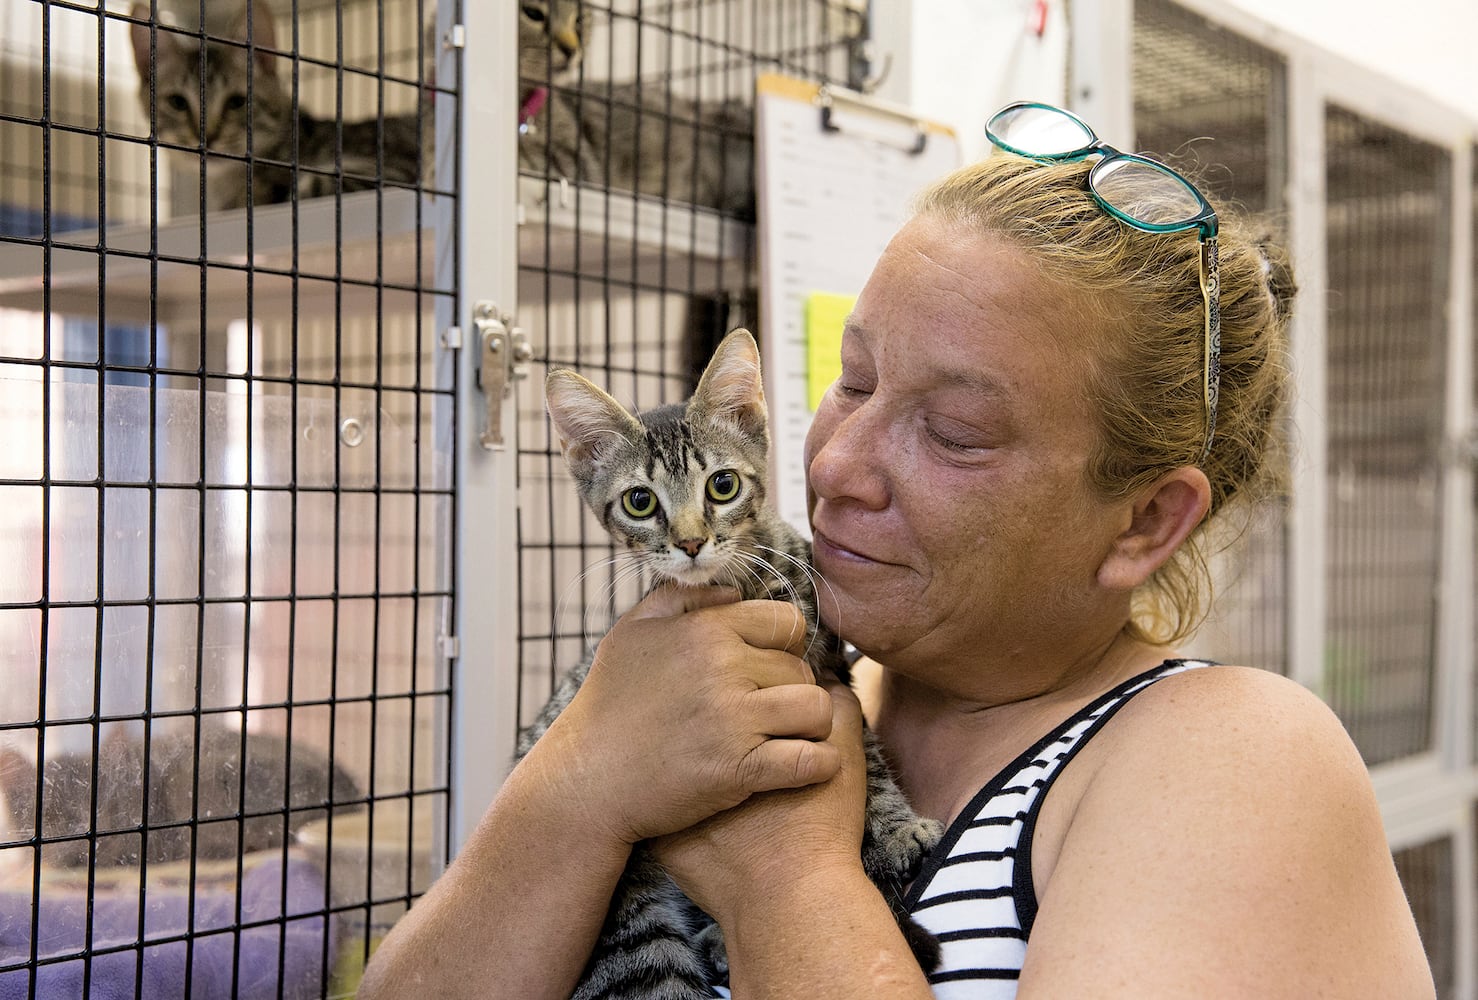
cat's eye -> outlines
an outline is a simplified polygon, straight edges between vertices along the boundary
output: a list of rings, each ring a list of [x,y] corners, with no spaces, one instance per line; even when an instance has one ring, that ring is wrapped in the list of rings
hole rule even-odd
[[[632,517],[638,519],[644,519],[650,517],[656,512],[658,505],[656,497],[650,489],[643,487],[632,487],[624,492],[622,496],[622,505],[625,512]]]
[[[246,106],[247,100],[244,94],[236,93],[228,97],[224,103],[225,110],[234,112],[242,109]]]
[[[522,13],[532,21],[537,22],[543,22],[545,19],[545,12],[541,7],[531,4],[524,4],[522,7]]]
[[[179,112],[187,112],[189,109],[189,104],[186,98],[182,94],[174,93],[165,98],[165,103],[173,110]]]
[[[709,479],[707,485],[707,494],[713,500],[720,503],[732,501],[738,495],[740,487],[740,478],[738,474],[730,469],[714,473]]]

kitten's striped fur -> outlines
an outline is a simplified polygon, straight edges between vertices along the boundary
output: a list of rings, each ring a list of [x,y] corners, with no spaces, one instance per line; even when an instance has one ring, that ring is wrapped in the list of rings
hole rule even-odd
[[[736,330],[722,341],[689,403],[664,406],[635,416],[591,383],[567,369],[551,372],[545,385],[549,411],[580,495],[618,542],[636,554],[656,578],[691,585],[717,583],[738,587],[744,599],[789,599],[803,609],[808,625],[808,661],[820,677],[825,671],[849,679],[837,638],[820,623],[808,542],[764,502],[768,439],[757,348],[748,331]],[[595,951],[574,997],[578,1000],[684,1000],[716,996],[708,984],[726,970],[717,929],[679,890],[639,844],[620,882]],[[900,911],[901,890],[942,833],[940,823],[916,817],[890,775],[879,745],[867,734],[868,796],[863,865],[891,902],[925,970],[938,962],[938,944]],[[517,753],[521,759],[574,696],[590,667],[588,659],[570,671],[533,724],[521,736]],[[633,507],[645,511],[647,499],[656,504],[646,517],[632,517],[624,500],[634,490],[648,492]],[[721,503],[708,486],[719,481],[718,497],[727,495],[727,473],[738,477],[733,497]]]

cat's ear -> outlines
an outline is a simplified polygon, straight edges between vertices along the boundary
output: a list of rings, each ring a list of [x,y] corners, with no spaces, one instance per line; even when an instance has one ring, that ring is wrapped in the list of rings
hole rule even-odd
[[[560,441],[561,450],[572,465],[597,463],[610,445],[642,436],[641,424],[615,399],[585,378],[568,369],[557,369],[549,373],[546,379],[546,406]]]
[[[151,75],[151,62],[150,43],[151,29],[148,23],[150,19],[150,7],[148,3],[135,2],[130,9],[130,16],[146,23],[134,23],[130,25],[130,34],[135,62],[140,79],[146,89]],[[161,58],[166,55],[165,47],[174,43],[169,32],[159,32],[158,37]]]
[[[760,436],[766,433],[767,413],[763,390],[758,348],[752,335],[743,328],[733,331],[720,343],[702,376],[689,407],[706,418],[731,422],[746,434]]]
[[[235,24],[234,37],[246,42],[248,35],[248,26],[251,30],[251,38],[255,51],[256,71],[268,76],[276,76],[278,57],[266,50],[277,48],[275,18],[271,5],[267,0],[242,0],[242,10]]]

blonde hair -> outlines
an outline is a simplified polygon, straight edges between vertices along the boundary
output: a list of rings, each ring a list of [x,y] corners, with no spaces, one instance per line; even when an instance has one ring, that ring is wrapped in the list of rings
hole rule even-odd
[[[1226,516],[1230,507],[1249,511],[1256,502],[1283,492],[1285,465],[1280,415],[1287,396],[1286,323],[1295,288],[1286,252],[1219,205],[1221,364],[1216,429],[1210,452],[1204,459],[1205,415],[1203,396],[1204,305],[1199,284],[1199,244],[1194,232],[1148,233],[1123,224],[1098,205],[1086,187],[1091,161],[1047,164],[999,153],[945,177],[918,196],[916,211],[1005,239],[1039,263],[1046,279],[1085,299],[1107,323],[1082,332],[1085,349],[1090,351],[1088,390],[1096,402],[1101,443],[1085,469],[1090,486],[1107,498],[1124,498],[1178,466],[1199,465],[1211,484],[1210,514],[1136,595],[1127,632],[1148,642],[1173,643],[1188,637],[1203,621],[1210,594],[1207,560],[1213,531],[1240,520]]]

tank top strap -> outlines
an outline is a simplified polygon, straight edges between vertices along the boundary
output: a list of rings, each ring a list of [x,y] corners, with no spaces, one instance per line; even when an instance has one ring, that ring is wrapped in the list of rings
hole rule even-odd
[[[1065,720],[986,783],[956,819],[929,857],[904,900],[907,909],[941,940],[944,960],[931,978],[937,997],[983,995],[958,991],[953,988],[970,983],[977,992],[986,981],[1013,988],[1037,908],[1030,867],[1030,849],[1040,803],[1056,777],[1082,746],[1132,697],[1162,678],[1211,664],[1207,660],[1171,659],[1116,686]]]

